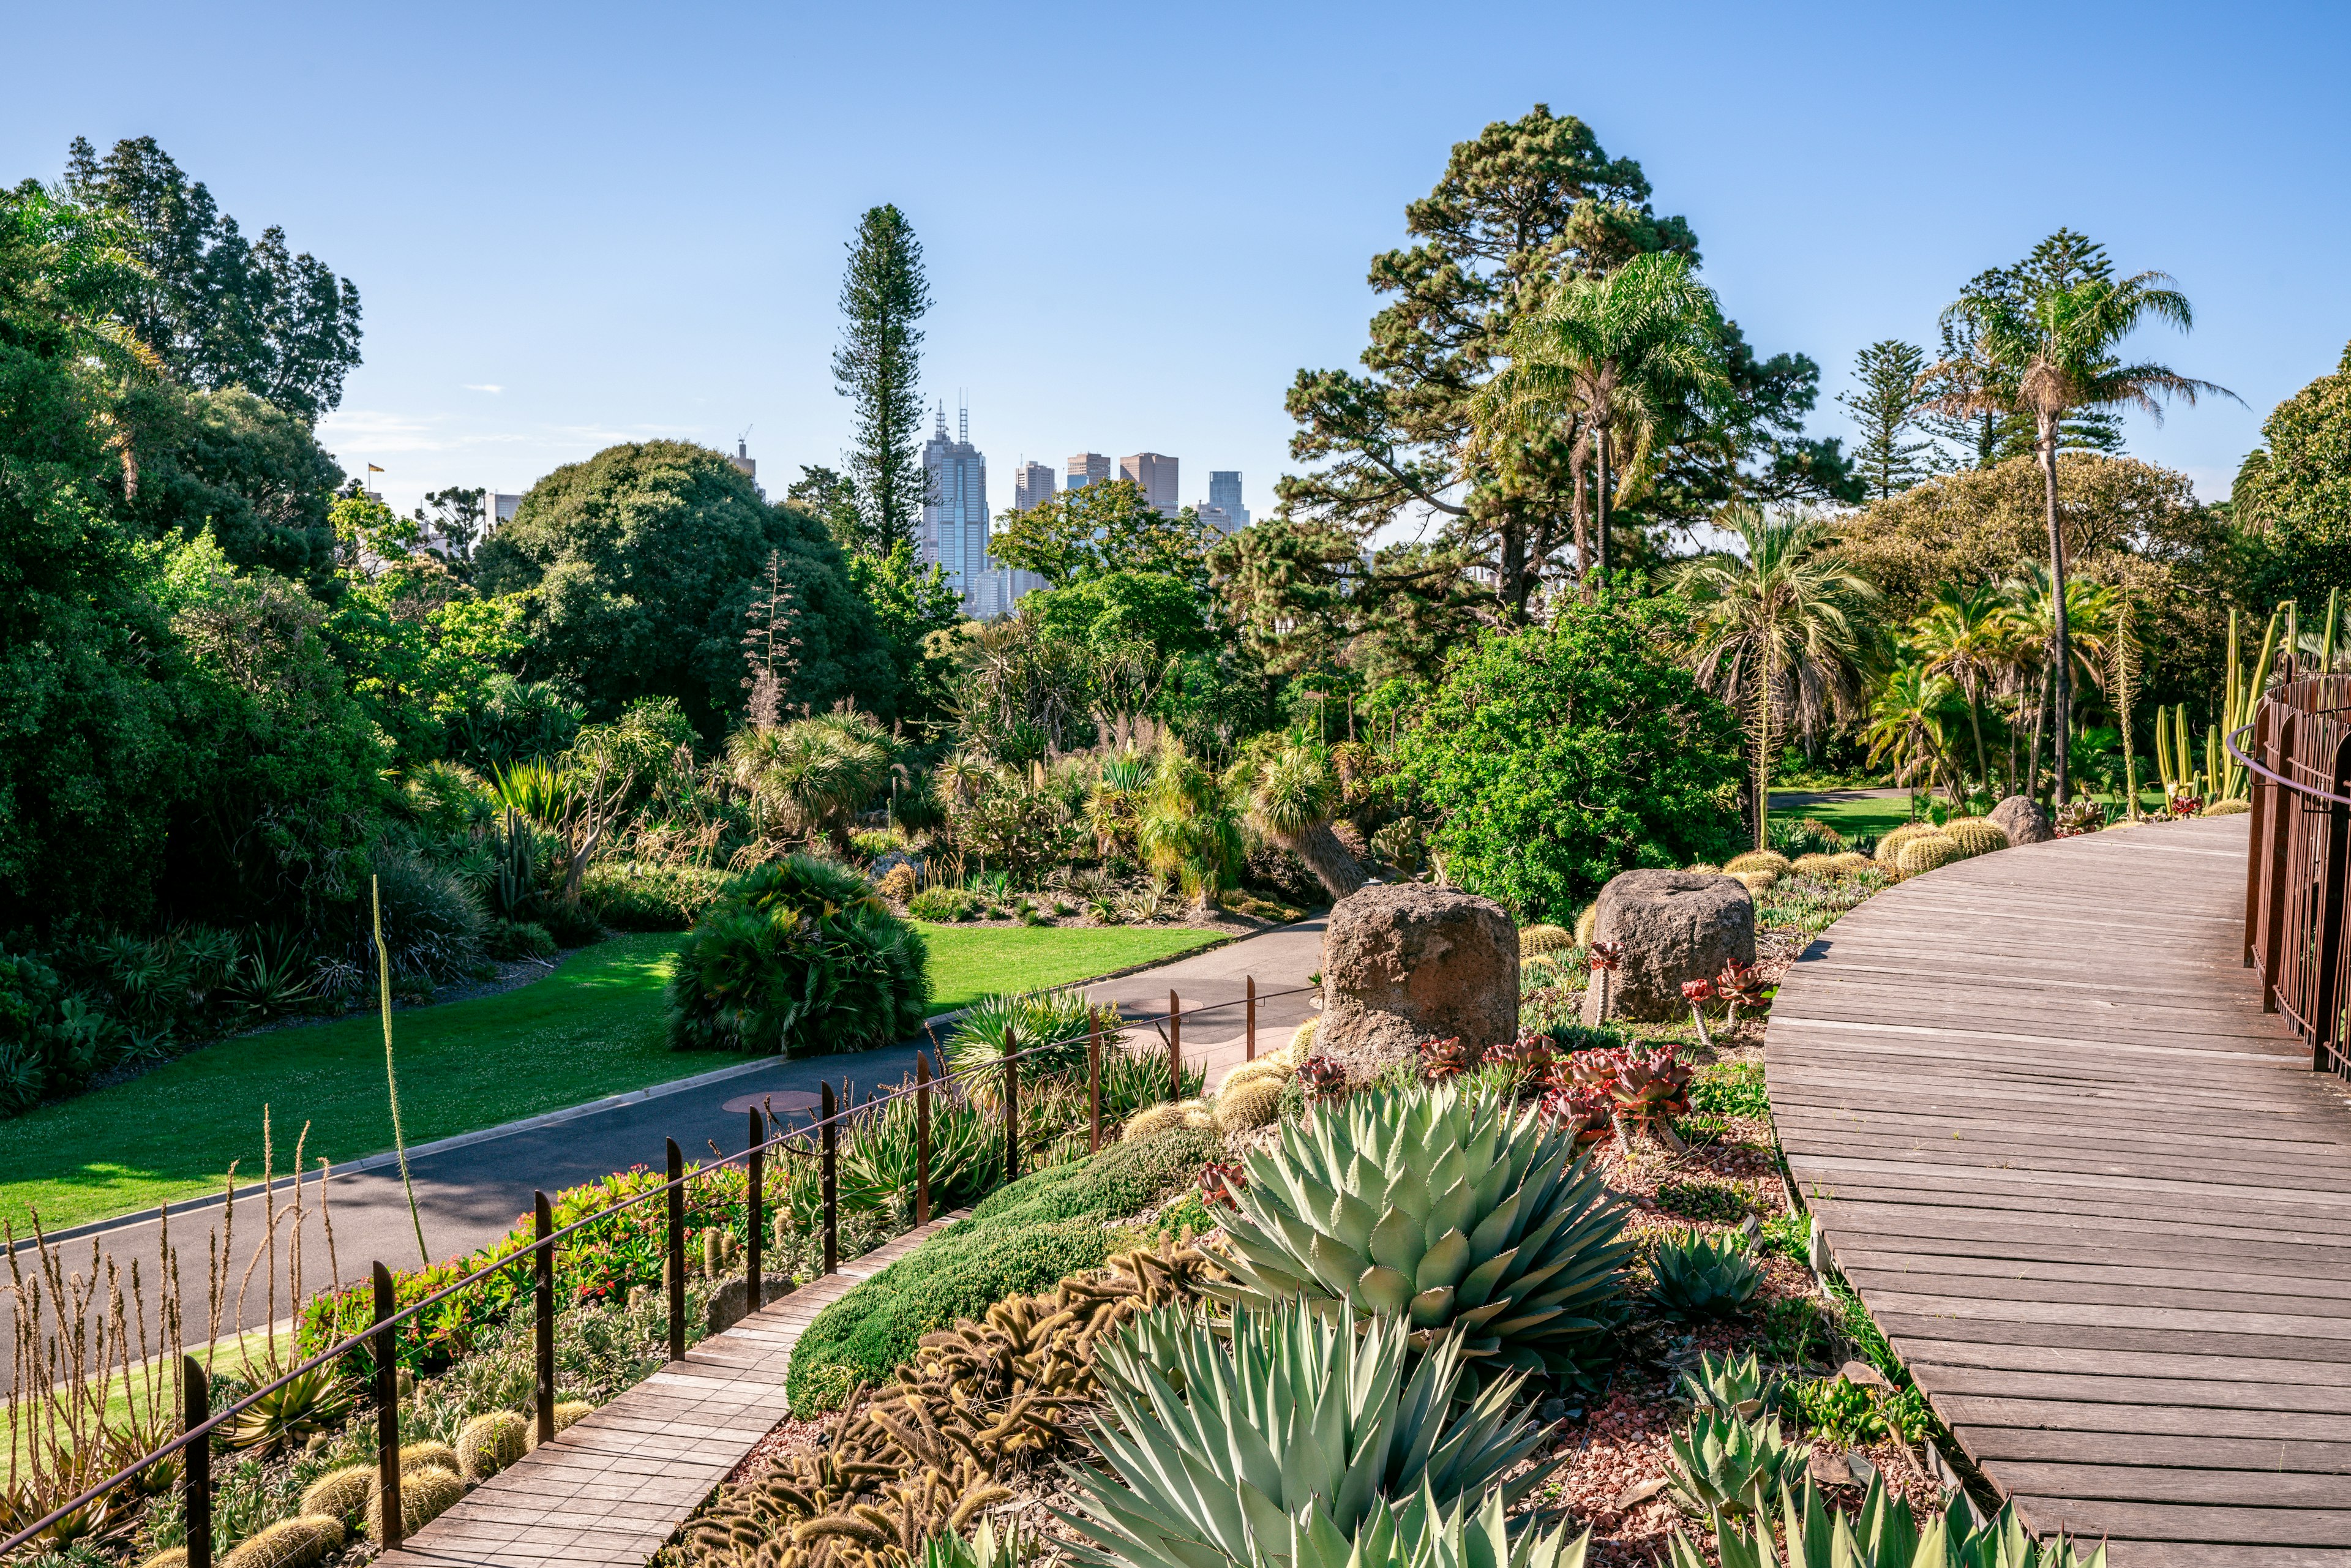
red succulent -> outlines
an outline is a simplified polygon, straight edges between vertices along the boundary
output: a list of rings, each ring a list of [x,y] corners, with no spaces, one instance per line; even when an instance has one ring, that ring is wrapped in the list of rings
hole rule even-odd
[[[1464,1044],[1458,1036],[1450,1039],[1423,1040],[1418,1047],[1424,1075],[1428,1081],[1437,1082],[1457,1076],[1477,1064],[1478,1055],[1474,1049]]]
[[[1343,1065],[1325,1055],[1317,1053],[1307,1057],[1300,1065],[1296,1073],[1309,1096],[1317,1099],[1328,1098],[1342,1092],[1345,1086],[1346,1073]]]

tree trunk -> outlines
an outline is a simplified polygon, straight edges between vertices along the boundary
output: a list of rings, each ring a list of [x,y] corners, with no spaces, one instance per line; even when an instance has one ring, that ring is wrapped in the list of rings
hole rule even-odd
[[[1336,903],[1361,889],[1367,880],[1362,866],[1338,839],[1329,823],[1320,823],[1292,835],[1269,835],[1304,862]]]
[[[2040,796],[2040,755],[2051,687],[2049,674],[2044,671],[2035,693],[2035,705],[2022,792],[2036,800]]]
[[[1769,789],[1771,737],[1771,729],[1773,675],[1772,662],[1767,654],[1761,677],[1757,684],[1755,730],[1756,754],[1756,797],[1754,815],[1754,849],[1759,852],[1768,850]],[[1765,627],[1767,650],[1771,642],[1771,627]]]
[[[2054,415],[2041,417],[2041,453],[2045,486],[2046,519],[2051,555],[2053,622],[2053,737],[2055,805],[2064,806],[2068,798],[2068,757],[2070,731],[2070,643],[2066,608],[2065,561],[2061,530],[2056,460],[2058,422]]]
[[[1980,701],[1974,683],[1971,679],[1969,685],[1970,711],[1974,747],[1978,763],[1979,774],[1988,790],[1991,781],[1980,728]]]
[[[1609,434],[1605,418],[1597,422],[1596,437],[1596,486],[1594,500],[1595,570],[1604,577],[1608,570],[1610,464],[1609,455]]]

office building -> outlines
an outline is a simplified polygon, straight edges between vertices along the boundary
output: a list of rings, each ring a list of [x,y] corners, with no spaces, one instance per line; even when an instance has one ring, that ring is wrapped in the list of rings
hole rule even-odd
[[[1165,516],[1173,517],[1180,509],[1178,480],[1178,459],[1165,455],[1146,452],[1120,458],[1120,476],[1135,484],[1146,503]]]
[[[1016,474],[1014,509],[1023,513],[1053,497],[1056,487],[1056,475],[1049,465],[1027,461]]]
[[[1241,475],[1239,471],[1210,471],[1207,506],[1219,508],[1231,522],[1227,531],[1233,531],[1249,526],[1250,517],[1242,502]],[[1207,507],[1204,507],[1202,511],[1205,517]]]
[[[757,462],[748,456],[746,442],[738,438],[738,453],[727,458],[728,463],[747,477],[756,480]]]
[[[923,564],[941,566],[949,583],[963,598],[966,614],[977,614],[990,565],[987,554],[989,523],[984,456],[968,442],[968,410],[959,411],[958,436],[950,440],[941,402],[934,435],[923,447],[923,462],[927,483],[917,555]]]
[[[1196,503],[1196,514],[1203,528],[1223,535],[1228,535],[1237,531],[1239,526],[1225,508],[1210,502]]]
[[[1104,455],[1088,452],[1072,455],[1068,461],[1066,488],[1072,491],[1083,488],[1090,485],[1106,482],[1113,476],[1111,460]]]

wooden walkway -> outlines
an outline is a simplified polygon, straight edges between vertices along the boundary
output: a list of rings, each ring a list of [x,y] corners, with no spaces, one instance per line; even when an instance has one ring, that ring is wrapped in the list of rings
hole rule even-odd
[[[2234,817],[2090,836],[1965,861],[1885,893],[1835,925],[1792,969],[1772,1009],[1766,1051],[1770,1094],[1792,1172],[1841,1267],[1965,1449],[2039,1530],[2111,1537],[2114,1568],[2351,1563],[2351,1118],[2339,1081],[2311,1072],[2240,964],[2247,820]]]
[[[968,1211],[963,1211],[902,1237],[695,1345],[682,1362],[670,1364],[479,1487],[381,1562],[387,1568],[532,1568],[554,1563],[588,1568],[640,1568],[787,1413],[783,1394],[792,1346],[820,1309]]]

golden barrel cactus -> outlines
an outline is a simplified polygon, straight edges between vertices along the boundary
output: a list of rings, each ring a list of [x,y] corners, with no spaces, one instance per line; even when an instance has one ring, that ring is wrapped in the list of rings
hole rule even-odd
[[[1281,1080],[1261,1076],[1235,1084],[1228,1083],[1217,1097],[1214,1113],[1217,1130],[1228,1134],[1253,1129],[1270,1124],[1279,1118],[1282,1091]]]
[[[1576,945],[1573,934],[1565,928],[1555,925],[1539,924],[1523,928],[1520,934],[1520,948],[1523,956],[1536,956],[1567,949]]]
[[[1907,843],[1921,837],[1939,834],[1939,830],[1931,821],[1916,821],[1896,827],[1878,840],[1876,852],[1876,859],[1888,870],[1899,870],[1899,851]]]
[[[1965,855],[1971,857],[2011,847],[2011,841],[2005,831],[1986,818],[1958,819],[1945,825],[1943,834],[1958,844]]]
[[[1898,853],[1897,869],[1904,877],[1916,876],[1966,858],[1965,852],[1955,841],[1938,832],[1911,838],[1903,844]]]
[[[1748,852],[1733,857],[1725,862],[1724,871],[1733,873],[1746,872],[1769,871],[1777,873],[1784,873],[1791,869],[1791,860],[1774,851],[1762,850]]]

